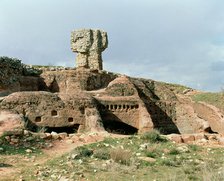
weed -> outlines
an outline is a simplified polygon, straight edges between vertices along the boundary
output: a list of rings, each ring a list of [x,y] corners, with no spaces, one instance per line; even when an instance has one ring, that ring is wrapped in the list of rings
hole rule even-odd
[[[112,159],[116,162],[123,164],[128,165],[130,164],[130,160],[131,156],[132,155],[130,151],[119,148],[118,148],[111,150],[110,155],[111,159]]]

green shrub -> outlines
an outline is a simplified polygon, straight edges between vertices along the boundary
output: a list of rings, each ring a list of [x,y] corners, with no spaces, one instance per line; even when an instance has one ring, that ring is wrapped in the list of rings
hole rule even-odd
[[[91,157],[89,156],[93,155],[93,150],[89,149],[85,147],[80,147],[78,151],[79,152],[79,156],[82,157]]]
[[[165,142],[168,141],[163,137],[161,136],[159,131],[157,130],[152,130],[152,131],[144,133],[141,137],[141,139],[143,139],[152,142],[150,143]]]

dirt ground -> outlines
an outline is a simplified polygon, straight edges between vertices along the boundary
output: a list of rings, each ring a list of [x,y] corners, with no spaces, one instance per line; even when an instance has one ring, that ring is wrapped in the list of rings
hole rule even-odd
[[[26,155],[1,155],[0,162],[0,180],[14,180],[14,177],[20,175],[22,169],[27,168],[27,170],[30,166],[41,165],[48,161],[53,159],[62,155],[70,152],[77,147],[82,145],[89,144],[96,142],[101,141],[106,137],[111,137],[115,138],[126,137],[125,135],[110,134],[105,132],[101,133],[90,134],[86,134],[78,135],[80,134],[75,135],[72,137],[68,137],[62,140],[55,140],[51,142],[48,148],[46,148],[42,149],[42,153],[39,155],[31,156],[30,158],[29,153]],[[21,174],[21,181],[23,180]]]

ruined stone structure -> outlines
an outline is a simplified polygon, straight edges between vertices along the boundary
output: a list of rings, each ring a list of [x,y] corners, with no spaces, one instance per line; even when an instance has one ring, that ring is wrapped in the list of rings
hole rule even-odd
[[[77,30],[72,32],[71,37],[71,48],[73,52],[77,52],[78,53],[76,59],[77,68],[78,67],[83,67],[93,69],[101,70],[103,69],[102,60],[102,52],[107,48],[108,44],[107,33],[103,31],[99,30],[85,29],[80,29],[82,30]]]
[[[4,59],[0,61],[0,66],[8,68],[2,72],[0,79],[0,116],[2,111],[8,111],[14,114],[20,115],[29,129],[34,130],[40,127],[44,127],[48,130],[73,132],[94,131],[101,131],[118,132],[124,134],[142,133],[154,129],[159,129],[164,133],[193,133],[215,131],[215,132],[224,133],[224,116],[213,108],[200,103],[186,102],[184,98],[179,96],[170,88],[168,84],[145,79],[139,79],[113,73],[102,71],[102,64],[101,53],[107,46],[107,37],[106,33],[99,30],[80,30],[72,32],[72,50],[78,52],[77,60],[78,68],[74,69],[70,69],[66,68],[62,69],[44,69],[37,71],[33,70],[29,72],[17,59],[16,61]],[[213,116],[203,114],[204,109]],[[7,75],[10,82],[4,80]]]

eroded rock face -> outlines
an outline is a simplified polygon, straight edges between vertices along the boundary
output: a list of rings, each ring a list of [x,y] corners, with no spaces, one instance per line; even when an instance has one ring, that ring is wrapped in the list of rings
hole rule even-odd
[[[0,95],[4,95],[8,93],[8,92],[15,91],[19,91],[20,89],[19,79],[23,72],[23,67],[20,60],[16,59],[11,59],[7,57],[1,57],[0,60]],[[11,89],[11,91],[9,90]]]
[[[40,81],[42,85],[40,85],[41,90],[53,92],[60,92],[68,94],[73,94],[79,90],[81,91],[86,90],[90,91],[93,90],[107,87],[108,84],[117,77],[117,75],[103,71],[97,72],[94,71],[89,69],[74,69],[76,70],[71,70],[51,71],[45,71],[40,75],[41,79],[41,81]]]
[[[0,137],[4,132],[9,131],[10,131],[16,128],[23,128],[23,119],[21,115],[17,114],[7,111],[1,111],[0,109]]]
[[[91,109],[97,108],[96,103],[93,98],[86,94],[81,92],[77,94],[55,94],[48,92],[38,91],[36,92],[20,92],[14,93],[8,96],[2,101],[1,106],[2,110],[9,110],[12,112],[17,113],[23,115],[24,120],[29,121],[27,122],[30,126],[49,127],[51,128],[56,127],[72,127],[76,126],[79,130],[77,131],[82,131],[88,124],[92,125],[91,129],[100,130],[98,127],[102,124],[100,123],[101,119],[99,117],[97,120],[98,112],[97,110],[91,112],[91,119],[86,120],[86,110]]]
[[[24,120],[29,120],[29,126],[57,128],[64,127],[76,127],[78,132],[87,131],[101,131],[105,129],[114,132],[120,131],[135,133],[137,132],[142,133],[156,128],[160,130],[164,133],[195,133],[206,132],[210,127],[218,132],[223,132],[214,126],[214,122],[202,117],[203,111],[195,111],[197,110],[190,101],[182,101],[165,85],[152,80],[140,79],[136,79],[122,75],[118,75],[101,71],[94,72],[89,69],[76,69],[70,70],[44,71],[40,76],[38,81],[31,81],[31,85],[27,79],[36,80],[36,77],[26,76],[22,85],[29,85],[24,87],[29,91],[23,92],[16,92],[0,99],[0,110],[9,111],[19,115],[23,115]],[[223,124],[218,118],[216,121],[219,128]],[[31,91],[34,87],[38,88],[38,91]]]
[[[4,57],[0,57],[0,97],[3,96],[7,95],[13,92],[22,91],[29,89],[29,90],[36,91],[38,90],[38,84],[39,78],[37,76],[42,72],[33,68],[21,63],[21,60],[14,58]]]
[[[175,125],[179,128],[179,132],[182,134],[189,134],[206,132],[210,126],[206,119],[205,120],[199,117],[197,113],[195,111],[192,104],[188,103],[189,104],[182,103],[178,103],[176,106],[176,116]]]
[[[132,96],[137,94],[137,91],[134,85],[129,79],[128,77],[123,75],[124,76],[120,76],[109,83],[106,89],[106,90],[108,94],[108,95],[116,97],[117,96]]]
[[[5,122],[10,122],[9,118],[5,116],[5,111],[9,111],[14,114],[11,118],[18,119],[14,115],[20,116],[22,120],[26,123],[28,128],[37,127],[60,128],[64,127],[75,128],[78,132],[89,131],[93,132],[106,130],[112,132],[118,132],[127,134],[132,133],[141,133],[154,129],[158,129],[164,134],[177,133],[186,134],[208,132],[209,130],[223,134],[224,122],[223,115],[213,107],[202,104],[195,104],[187,97],[174,92],[167,84],[148,79],[139,79],[107,72],[102,70],[102,52],[107,48],[108,42],[106,32],[99,30],[84,29],[71,32],[71,47],[73,51],[78,53],[76,61],[78,68],[46,69],[37,71],[22,64],[19,60],[15,60],[4,58],[0,60],[0,125],[3,118]]]
[[[103,69],[102,60],[102,52],[107,48],[108,44],[107,33],[101,30],[83,29],[79,30],[77,30],[72,32],[71,37],[71,48],[73,52],[77,52],[78,53],[76,59],[77,68],[78,67],[83,67],[93,69],[101,70]]]
[[[195,102],[193,106],[196,113],[197,113],[200,118],[207,121],[209,126],[211,127],[211,131],[219,133],[224,134],[224,117],[222,113],[219,109],[214,106],[206,104],[206,103],[201,102],[197,102],[196,104]]]

